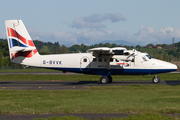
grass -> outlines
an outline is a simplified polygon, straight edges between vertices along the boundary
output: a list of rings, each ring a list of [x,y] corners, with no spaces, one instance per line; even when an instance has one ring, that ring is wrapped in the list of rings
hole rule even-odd
[[[26,73],[31,72],[35,73],[48,72],[62,72],[60,71],[51,69],[37,68],[27,68],[25,69],[0,69],[0,73]]]
[[[172,120],[176,119],[170,116],[161,115],[157,114],[140,114],[138,115],[131,115],[125,118],[104,118],[100,120]],[[85,119],[80,117],[70,116],[65,116],[63,117],[57,117],[43,118],[39,118],[34,120],[91,120],[89,119]],[[100,119],[96,119],[94,120],[98,120]]]
[[[40,91],[30,90],[0,90],[1,97],[0,98],[0,114],[50,114],[73,113],[137,113],[141,113],[145,114],[150,113],[180,113],[180,106],[179,102],[180,98],[180,86],[173,86],[151,85],[133,85],[131,86],[114,86],[94,87],[90,87],[85,90],[63,90],[59,91],[49,90]]]
[[[99,80],[101,76],[95,75],[83,75],[85,74],[70,75],[66,74],[62,75],[35,75],[31,74],[23,75],[13,74],[11,75],[0,75],[0,81],[99,81]],[[130,81],[135,80],[140,81],[142,80],[147,81],[151,81],[154,76],[155,75],[150,76],[146,75],[142,76],[142,75],[135,76],[121,75],[112,75],[113,79],[113,81]],[[157,75],[159,76],[161,80],[180,80],[180,73],[175,74],[167,73],[165,74],[161,74]]]

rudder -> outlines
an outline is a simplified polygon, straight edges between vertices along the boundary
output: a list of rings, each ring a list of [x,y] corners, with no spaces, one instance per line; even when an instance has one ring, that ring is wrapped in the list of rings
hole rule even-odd
[[[11,62],[17,63],[21,63],[25,58],[30,58],[34,56],[35,55],[39,55],[37,50],[32,40],[23,23],[22,20],[7,20],[6,22],[5,20],[6,29],[7,39],[8,41],[9,51]]]

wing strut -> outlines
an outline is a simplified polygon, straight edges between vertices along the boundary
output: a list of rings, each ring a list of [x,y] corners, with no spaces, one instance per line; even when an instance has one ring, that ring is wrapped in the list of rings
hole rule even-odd
[[[106,62],[107,64],[107,70],[110,70],[110,58],[107,58]]]

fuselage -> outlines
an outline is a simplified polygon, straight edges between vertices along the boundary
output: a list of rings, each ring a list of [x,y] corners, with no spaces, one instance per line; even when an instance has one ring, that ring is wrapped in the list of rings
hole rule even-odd
[[[33,66],[51,69],[61,70],[65,72],[67,71],[80,73],[89,74],[104,75],[108,74],[115,75],[136,75],[153,74],[164,73],[168,72],[175,71],[177,70],[177,66],[171,63],[156,59],[147,57],[149,55],[144,53],[139,52],[138,54],[129,61],[124,61],[123,58],[128,56],[115,55],[111,58],[105,58],[101,57],[97,58],[95,57],[90,53],[83,53],[63,54],[45,55],[41,55],[37,54],[32,57],[31,60],[25,59],[26,60],[21,63],[26,63],[25,65]],[[107,69],[107,59],[110,59],[110,69]]]

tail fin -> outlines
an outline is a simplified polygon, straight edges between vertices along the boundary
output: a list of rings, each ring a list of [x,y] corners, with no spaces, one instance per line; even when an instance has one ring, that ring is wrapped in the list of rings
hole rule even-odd
[[[23,20],[7,20],[6,22],[5,20],[6,30],[7,37],[8,43],[10,56],[11,62],[18,63],[20,63],[21,64],[23,60],[27,59],[25,58],[30,58],[36,55],[40,55],[39,54],[34,44],[25,27],[22,21]]]

